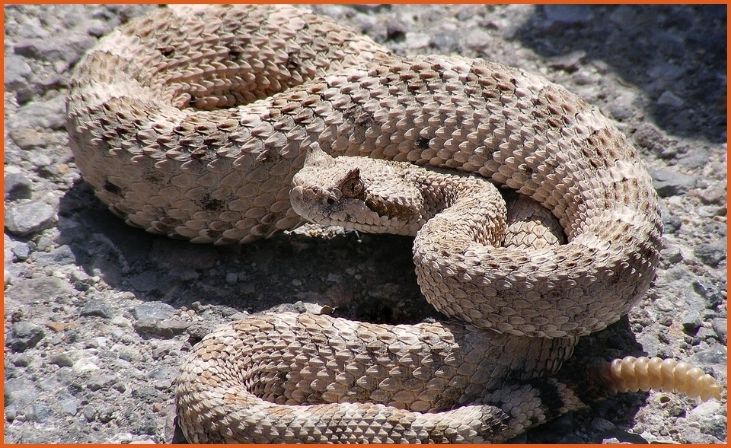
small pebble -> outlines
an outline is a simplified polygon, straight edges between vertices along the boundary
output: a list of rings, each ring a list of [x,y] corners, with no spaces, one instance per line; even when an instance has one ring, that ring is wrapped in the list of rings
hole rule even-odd
[[[6,172],[4,174],[4,193],[6,201],[14,201],[22,199],[30,199],[32,194],[32,184],[31,180],[23,174],[18,172]]]
[[[145,336],[160,337],[158,338],[168,339],[185,332],[185,331],[191,324],[190,322],[182,321],[178,319],[157,320],[149,319],[142,319],[137,321],[133,324],[134,328],[140,335]]]
[[[53,364],[57,365],[60,367],[73,367],[74,361],[68,353],[59,353],[61,354],[52,355],[49,360]]]
[[[74,363],[72,367],[75,372],[80,373],[86,373],[94,371],[99,370],[99,367],[93,359],[89,358],[81,358]]]
[[[112,316],[112,311],[110,307],[106,304],[99,301],[91,300],[84,305],[80,312],[81,316],[90,316],[99,317],[107,319]]]
[[[692,335],[696,333],[701,324],[700,315],[697,310],[689,310],[683,314],[682,321],[682,325],[685,333]]]
[[[30,254],[30,249],[29,245],[23,242],[15,242],[12,247],[12,251],[14,256],[14,261],[23,261],[27,260]]]
[[[86,405],[88,406],[85,406],[82,412],[85,419],[89,422],[90,422],[94,421],[97,413],[97,411],[95,407],[91,405]]]
[[[726,190],[724,185],[717,185],[699,191],[698,195],[704,204],[723,204],[726,199]]]
[[[107,388],[111,386],[117,382],[117,377],[113,375],[107,374],[95,374],[90,377],[87,381],[87,388],[92,391],[97,391],[101,389]]]
[[[727,340],[727,318],[717,318],[712,320],[712,327],[719,339],[722,343],[726,344]]]
[[[10,335],[6,343],[14,352],[21,352],[34,347],[45,337],[45,333],[42,327],[34,323],[26,321],[22,321],[12,324]]]
[[[17,415],[17,410],[16,406],[12,405],[7,405],[7,403],[5,409],[4,407],[5,420],[10,423],[11,423],[16,419]]]
[[[70,396],[69,398],[64,399],[59,402],[59,406],[62,412],[67,415],[73,416],[77,414],[79,405],[79,400]]]

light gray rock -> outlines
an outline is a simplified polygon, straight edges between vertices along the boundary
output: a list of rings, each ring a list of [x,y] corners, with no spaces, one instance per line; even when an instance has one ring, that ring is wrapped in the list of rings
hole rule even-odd
[[[720,402],[716,400],[710,400],[700,404],[691,410],[688,414],[688,420],[694,422],[699,425],[701,430],[705,433],[715,434],[719,438],[723,439],[725,434],[726,422],[724,405]]]
[[[96,416],[96,420],[100,422],[105,424],[110,422],[115,419],[115,413],[118,408],[110,404],[106,403],[99,406],[97,410]]]
[[[94,356],[86,356],[80,358],[74,362],[72,368],[76,373],[81,374],[89,374],[87,373],[98,371],[100,368],[98,364],[98,359]]]
[[[83,307],[80,312],[81,316],[87,316],[100,317],[106,319],[112,317],[113,313],[109,305],[99,300],[94,300],[92,299],[86,303]]]
[[[452,33],[441,33],[432,37],[429,44],[435,49],[435,52],[444,53],[451,53],[456,51],[458,47],[458,38]]]
[[[22,409],[31,404],[34,399],[38,396],[37,388],[35,384],[26,378],[5,378],[4,389],[5,406],[12,404],[16,406],[17,409]]]
[[[707,165],[709,158],[709,153],[708,149],[701,146],[693,146],[688,152],[688,153],[678,157],[678,164],[689,170],[699,169]]]
[[[68,397],[59,401],[59,407],[63,414],[67,415],[72,416],[76,415],[78,413],[78,409],[80,402],[77,398],[72,397]]]
[[[31,128],[35,127],[61,131],[65,129],[65,99],[63,95],[58,95],[47,100],[30,102],[21,107],[18,111],[16,119],[21,126]]]
[[[133,317],[138,320],[154,320],[159,321],[171,318],[175,312],[175,308],[168,304],[157,301],[148,302],[135,306],[132,312]]]
[[[16,419],[17,415],[17,407],[13,404],[9,404],[8,406],[7,401],[4,409],[5,419],[5,420],[10,423],[11,423]]]
[[[56,211],[53,207],[42,201],[32,201],[19,204],[10,204],[5,212],[5,229],[10,233],[19,236],[27,236],[33,234],[50,227],[56,222]]]
[[[21,149],[28,151],[44,146],[49,142],[48,137],[36,129],[27,127],[22,127],[10,130],[9,135],[13,142]]]
[[[90,48],[96,41],[95,38],[85,33],[74,30],[56,36],[56,38],[33,38],[23,39],[17,42],[14,47],[14,52],[19,55],[46,61],[62,61],[68,64],[72,63],[78,60],[86,49]]]
[[[12,361],[13,365],[17,367],[26,367],[32,363],[33,361],[33,357],[28,355],[29,354],[21,354],[12,359]]]
[[[658,169],[651,169],[650,173],[653,179],[653,184],[658,193],[662,197],[675,196],[686,192],[695,186],[696,180],[694,176],[683,174],[671,169],[662,168]]]
[[[405,39],[404,43],[404,47],[410,50],[407,51],[417,51],[428,47],[431,39],[429,35],[425,33],[415,32],[408,32]]]
[[[20,241],[15,241],[17,242],[13,242],[11,249],[14,256],[14,261],[25,261],[29,256],[31,251],[29,245],[25,243]]]
[[[660,255],[661,261],[668,266],[679,263],[683,260],[683,256],[681,250],[676,246],[666,247],[661,250]]]
[[[130,362],[138,362],[141,358],[140,354],[133,348],[129,347],[125,347],[119,351],[117,356],[122,360]]]
[[[34,262],[47,265],[54,264],[73,264],[76,260],[76,256],[71,248],[66,245],[61,245],[63,246],[56,247],[50,250],[50,252],[41,252],[37,251],[33,253],[31,257]]]
[[[480,50],[485,47],[489,43],[490,39],[490,35],[488,32],[481,29],[471,29],[467,34],[464,39],[464,46],[472,50]]]
[[[572,73],[578,70],[582,61],[586,56],[586,52],[582,50],[578,50],[551,58],[548,62],[550,67],[566,71],[567,72]]]
[[[22,279],[18,280],[14,285],[6,290],[6,296],[22,303],[30,305],[36,303],[44,301],[52,301],[56,298],[62,296],[68,296],[73,294],[73,289],[67,283],[60,279],[52,276],[43,276],[38,278]]]
[[[97,411],[96,407],[90,404],[86,406],[83,408],[82,413],[87,422],[92,422],[96,419]]]
[[[86,383],[87,388],[92,391],[98,391],[98,390],[112,387],[118,380],[117,376],[112,374],[96,373],[89,377]]]

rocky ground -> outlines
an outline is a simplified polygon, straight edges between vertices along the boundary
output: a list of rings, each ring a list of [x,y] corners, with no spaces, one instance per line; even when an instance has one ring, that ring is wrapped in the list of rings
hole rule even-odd
[[[175,430],[172,386],[179,364],[194,343],[218,324],[249,313],[278,308],[305,310],[327,304],[349,317],[387,321],[413,321],[426,306],[416,287],[408,238],[363,235],[310,227],[243,247],[204,247],[156,237],[124,225],[101,205],[81,178],[68,146],[64,123],[64,99],[71,69],[86,49],[112,28],[151,7],[19,6],[5,9],[5,235],[4,239],[5,319],[5,441],[10,442],[167,442],[180,439]],[[653,289],[626,319],[582,343],[577,356],[603,351],[616,355],[644,353],[690,360],[726,383],[726,77],[726,11],[723,6],[561,7],[509,6],[319,6],[315,9],[372,36],[398,53],[454,53],[487,58],[544,74],[602,108],[637,144],[650,169],[663,202],[665,227],[663,261]],[[678,442],[711,443],[726,441],[726,401],[698,403],[670,393],[627,394],[559,419],[516,439],[521,442]]]

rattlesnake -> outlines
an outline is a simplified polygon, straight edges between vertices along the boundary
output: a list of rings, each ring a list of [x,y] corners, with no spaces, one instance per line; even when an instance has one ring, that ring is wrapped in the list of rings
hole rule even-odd
[[[178,417],[189,441],[464,441],[503,440],[549,418],[583,405],[581,393],[551,376],[571,354],[577,338],[615,323],[648,289],[658,260],[661,230],[657,198],[648,175],[631,144],[606,118],[579,98],[543,78],[496,63],[453,56],[397,57],[371,40],[329,20],[289,6],[185,7],[164,8],[122,26],[100,41],[75,68],[67,105],[68,130],[77,165],[100,199],[128,222],[151,232],[214,244],[245,243],[296,226],[302,221],[289,202],[293,177],[304,164],[307,149],[320,148],[331,155],[361,155],[471,173],[515,190],[541,204],[557,217],[569,243],[529,252],[470,244],[443,252],[416,254],[424,260],[419,276],[424,295],[446,314],[464,321],[395,326],[358,323],[326,316],[288,314],[256,316],[225,326],[205,338],[184,365],[177,386]],[[719,393],[703,374],[684,365],[629,359],[615,365],[616,376],[603,384],[614,387],[628,378],[632,388],[653,386],[667,372],[664,386],[706,395]],[[450,221],[429,220],[431,243],[450,239]],[[484,231],[463,234],[481,243]]]

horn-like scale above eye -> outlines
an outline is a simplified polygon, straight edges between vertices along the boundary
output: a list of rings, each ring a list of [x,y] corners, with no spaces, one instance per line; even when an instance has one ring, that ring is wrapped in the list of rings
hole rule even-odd
[[[350,170],[344,178],[339,187],[343,198],[365,199],[365,187],[361,178],[359,168],[355,168]]]

